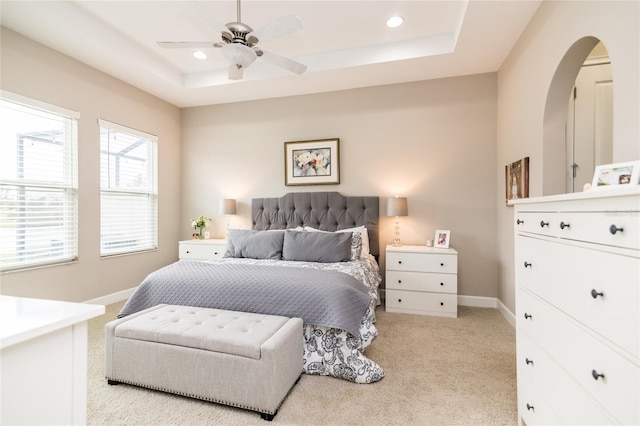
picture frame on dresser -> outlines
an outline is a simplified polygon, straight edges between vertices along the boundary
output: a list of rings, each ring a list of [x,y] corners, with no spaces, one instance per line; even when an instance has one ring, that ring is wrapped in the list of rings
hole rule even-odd
[[[285,185],[289,186],[304,185],[313,185],[336,184],[340,184],[339,143],[339,138],[328,139],[285,142]]]
[[[599,190],[613,187],[640,185],[640,161],[630,161],[632,162],[627,162],[603,165],[596,166],[591,186],[591,189]]]
[[[450,230],[437,230],[435,231],[434,240],[434,246],[435,248],[439,248],[448,249],[450,244]]]
[[[529,197],[529,157],[526,157],[505,166],[505,194],[507,206],[511,206],[510,201]]]

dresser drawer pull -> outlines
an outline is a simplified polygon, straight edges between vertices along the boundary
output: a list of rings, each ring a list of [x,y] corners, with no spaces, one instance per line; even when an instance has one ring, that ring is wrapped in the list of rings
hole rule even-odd
[[[402,282],[402,280],[398,280],[398,284],[401,284]]]
[[[612,224],[609,229],[611,234],[615,235],[618,231],[623,232],[623,228],[619,228],[614,224]]]
[[[528,403],[526,404],[527,410],[531,411],[534,410],[534,406],[533,406]]]
[[[188,254],[191,252],[188,250],[185,252]]]
[[[527,319],[532,319],[532,315],[529,314],[525,312],[524,314],[524,318]]]
[[[444,286],[444,283],[442,282],[439,284],[442,286]]]
[[[517,223],[518,225],[523,224],[524,224],[524,220],[517,219]]]
[[[532,263],[530,263],[526,261],[525,260],[524,265],[525,268],[533,266],[532,265]]]
[[[591,296],[595,299],[599,296],[603,296],[603,292],[598,292],[594,289],[592,289],[591,292]]]
[[[218,254],[217,250],[215,253],[214,251],[214,255],[218,255]]]
[[[560,228],[562,229],[569,228],[570,226],[570,224],[563,222],[560,223]]]
[[[526,358],[525,361],[527,365],[533,365],[533,360],[532,360],[528,358]]]
[[[592,370],[592,375],[595,380],[599,380],[599,378],[605,378],[604,374],[601,374],[596,371],[597,370]]]
[[[440,306],[444,306],[444,303],[442,302],[440,302]]]
[[[398,264],[402,264],[402,261],[398,261]]]
[[[443,267],[444,265],[444,263],[440,263],[440,266]]]
[[[402,299],[398,299],[398,302],[401,303],[402,301]]]
[[[549,222],[544,222],[543,219],[540,223],[540,227],[543,228],[545,226],[549,226]]]

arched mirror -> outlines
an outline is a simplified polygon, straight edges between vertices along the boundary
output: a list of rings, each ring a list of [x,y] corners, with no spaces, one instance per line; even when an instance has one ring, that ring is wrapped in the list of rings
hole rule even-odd
[[[611,66],[608,53],[603,43],[599,42],[591,51],[579,71],[573,88],[571,92],[568,106],[566,126],[566,168],[565,172],[566,180],[566,193],[582,191],[585,184],[591,182],[594,170],[596,165],[613,163],[613,82]]]
[[[611,66],[605,46],[596,37],[588,36],[577,40],[568,50],[560,62],[552,78],[547,94],[543,120],[542,181],[542,195],[559,194],[583,190],[584,183],[591,183],[595,165],[612,163],[612,113],[613,84],[611,76]],[[604,65],[608,68],[609,76],[590,75],[595,69],[600,69],[600,65]],[[588,100],[588,108],[582,105],[582,100]],[[583,119],[591,116],[591,121]]]

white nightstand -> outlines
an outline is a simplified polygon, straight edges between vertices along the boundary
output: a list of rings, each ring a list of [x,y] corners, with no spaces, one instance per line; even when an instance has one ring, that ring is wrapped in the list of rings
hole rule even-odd
[[[226,249],[227,241],[223,239],[210,239],[206,240],[187,240],[179,242],[179,259],[202,260],[217,260],[223,257]]]
[[[457,317],[457,252],[452,249],[441,249],[422,246],[405,246],[395,247],[387,244],[386,251],[386,311],[391,312],[430,315],[452,317]]]

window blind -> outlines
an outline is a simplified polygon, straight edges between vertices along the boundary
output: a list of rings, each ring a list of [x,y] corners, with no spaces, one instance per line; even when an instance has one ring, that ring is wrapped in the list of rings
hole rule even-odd
[[[75,260],[78,254],[78,217],[77,146],[78,142],[77,125],[78,113],[2,90],[0,100],[0,120],[3,124],[0,129],[0,271],[17,270]]]
[[[100,253],[104,256],[134,252],[157,248],[157,137],[143,132],[103,120],[99,120],[100,130],[100,146],[101,218],[100,222],[101,238]]]

